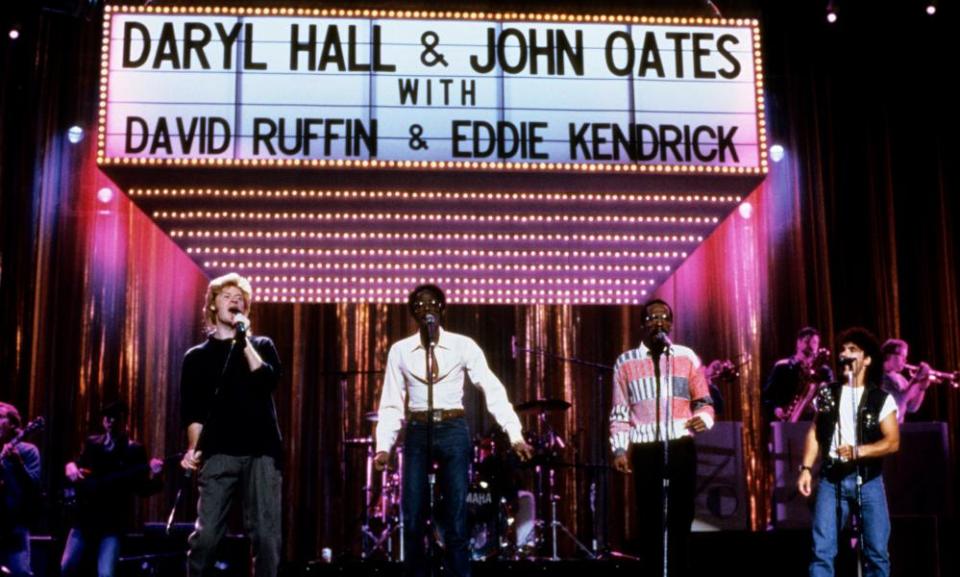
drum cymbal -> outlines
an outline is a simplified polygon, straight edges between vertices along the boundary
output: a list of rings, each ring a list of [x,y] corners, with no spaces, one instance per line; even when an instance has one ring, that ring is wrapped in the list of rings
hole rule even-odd
[[[536,411],[563,411],[569,409],[571,405],[570,403],[562,399],[532,399],[534,400],[527,401],[517,406],[516,410],[521,412]]]

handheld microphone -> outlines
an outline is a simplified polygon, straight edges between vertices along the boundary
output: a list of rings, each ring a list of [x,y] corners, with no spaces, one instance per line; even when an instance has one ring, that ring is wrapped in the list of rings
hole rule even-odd
[[[249,322],[246,316],[242,312],[238,307],[232,307],[228,310],[234,315],[234,326],[239,333],[246,333],[248,326]]]

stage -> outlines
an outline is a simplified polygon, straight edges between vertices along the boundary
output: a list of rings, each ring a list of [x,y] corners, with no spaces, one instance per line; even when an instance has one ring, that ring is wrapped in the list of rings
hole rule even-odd
[[[809,530],[776,530],[763,532],[729,531],[693,534],[691,568],[696,575],[718,573],[740,577],[766,577],[775,574],[781,577],[801,577],[807,575],[810,541]],[[956,566],[957,526],[929,517],[895,517],[890,546],[893,577],[935,577],[952,574]],[[642,562],[615,558],[609,553],[597,560],[589,559],[480,561],[472,563],[473,577],[529,577],[540,575],[555,577],[644,577],[648,575]],[[184,577],[184,538],[169,540],[140,533],[127,536],[116,577]],[[347,576],[352,577],[400,577],[401,563],[372,559],[367,561],[335,554],[329,563],[320,560],[288,561],[281,566],[281,575],[287,577]],[[249,568],[246,539],[232,535],[226,542],[216,574],[220,577],[244,577]],[[59,550],[49,538],[34,538],[35,577],[51,577],[58,574]],[[840,554],[838,575],[854,575],[850,550]]]
[[[80,459],[86,438],[102,432],[101,408],[118,401],[129,407],[125,429],[151,459],[182,455],[189,445],[182,380],[186,352],[208,338],[207,283],[228,272],[252,282],[247,328],[274,343],[277,371],[270,399],[283,501],[277,534],[286,575],[396,575],[398,564],[358,557],[399,525],[401,476],[374,472],[376,434],[390,347],[419,330],[406,305],[409,291],[426,282],[448,291],[442,329],[471,338],[504,389],[537,462],[511,472],[510,514],[521,511],[519,493],[537,502],[526,524],[561,524],[580,540],[627,551],[639,532],[636,478],[614,469],[614,364],[645,337],[645,303],[659,298],[671,305],[671,341],[693,351],[705,377],[710,366],[716,426],[698,436],[693,568],[698,574],[805,575],[810,546],[809,502],[796,487],[807,429],[802,422],[769,426],[763,390],[778,362],[793,357],[799,329],[813,327],[835,366],[843,329],[862,325],[880,339],[909,342],[910,381],[924,364],[939,373],[903,425],[898,454],[885,457],[894,575],[956,574],[960,351],[960,164],[951,160],[958,122],[951,70],[957,29],[956,2],[854,3],[827,19],[835,4],[752,0],[448,1],[390,1],[38,0],[9,3],[0,14],[0,286],[0,400],[18,409],[24,423],[45,420],[25,441],[36,446],[41,510],[28,519],[37,577],[57,576],[67,530],[59,509],[67,465]],[[154,493],[127,502],[119,575],[182,576],[187,526],[195,522],[197,494],[173,464]],[[472,503],[503,505],[482,485],[514,455],[480,388],[464,381],[462,411],[470,434]],[[558,561],[496,560],[474,563],[474,575],[644,575],[644,565],[622,559],[589,560],[563,535]],[[245,537],[235,535],[224,545],[222,575],[242,575],[250,563]],[[144,526],[165,522],[181,487],[175,538]]]

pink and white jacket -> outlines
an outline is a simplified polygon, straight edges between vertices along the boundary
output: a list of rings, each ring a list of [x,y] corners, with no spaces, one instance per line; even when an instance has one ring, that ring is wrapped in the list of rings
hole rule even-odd
[[[662,440],[664,433],[671,440],[693,435],[683,424],[693,416],[698,414],[710,429],[714,424],[714,412],[708,387],[699,358],[689,347],[673,344],[659,358],[662,387],[660,397],[660,425],[658,438],[657,413],[657,387],[652,356],[646,345],[642,343],[639,348],[626,351],[617,359],[614,369],[612,407],[610,417],[610,441],[613,452],[626,451],[631,443],[649,443]]]

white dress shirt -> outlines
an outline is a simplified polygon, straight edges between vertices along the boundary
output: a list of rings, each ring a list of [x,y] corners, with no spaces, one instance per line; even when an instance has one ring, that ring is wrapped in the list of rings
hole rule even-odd
[[[464,384],[467,379],[484,393],[487,408],[501,428],[508,434],[511,444],[523,439],[520,421],[509,400],[504,385],[490,370],[482,350],[471,338],[441,329],[435,351],[439,373],[434,384],[434,410],[462,409]],[[383,387],[379,405],[376,435],[376,452],[389,452],[395,443],[405,415],[405,409],[413,412],[427,411],[426,356],[419,332],[393,344],[389,351]]]

